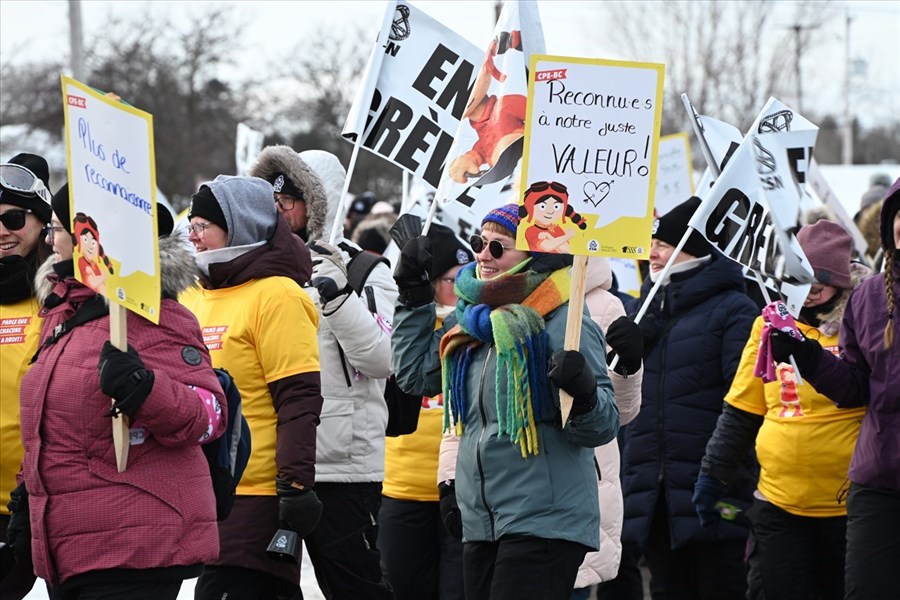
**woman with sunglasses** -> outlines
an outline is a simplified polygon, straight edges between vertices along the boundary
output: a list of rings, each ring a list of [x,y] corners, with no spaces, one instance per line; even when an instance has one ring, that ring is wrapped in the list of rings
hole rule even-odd
[[[604,335],[587,314],[583,314],[580,351],[563,351],[570,278],[566,255],[533,255],[514,248],[519,219],[518,204],[509,204],[491,211],[483,220],[481,234],[470,239],[477,260],[457,273],[455,287],[459,300],[456,309],[435,332],[434,288],[429,284],[433,261],[426,236],[411,239],[403,248],[395,274],[400,293],[392,340],[395,370],[401,389],[430,396],[444,391],[444,429],[459,435],[454,484],[441,491],[442,513],[458,505],[462,521],[464,585],[466,598],[473,600],[517,598],[569,599],[579,566],[587,551],[599,549],[599,509],[593,448],[614,439],[620,422],[606,365]],[[569,419],[562,423],[559,401],[560,389],[574,397]],[[441,455],[450,450],[444,447],[452,437],[445,436]]]
[[[0,400],[0,440],[3,450],[0,460],[0,539],[4,544],[0,552],[0,588],[12,598],[22,598],[29,592],[35,580],[29,560],[22,554],[18,563],[13,557],[13,550],[7,543],[7,531],[10,515],[6,505],[16,484],[16,474],[19,470],[23,454],[20,431],[19,406],[19,391],[20,383],[36,350],[41,327],[40,307],[34,293],[35,274],[40,264],[52,254],[52,248],[45,242],[44,227],[50,222],[51,209],[47,187],[50,172],[44,158],[31,154],[20,154],[0,166]]]

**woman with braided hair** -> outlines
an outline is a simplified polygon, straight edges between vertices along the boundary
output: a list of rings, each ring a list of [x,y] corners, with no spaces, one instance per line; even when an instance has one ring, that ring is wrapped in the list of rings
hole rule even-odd
[[[881,241],[884,252],[884,270],[881,276],[868,278],[850,296],[842,321],[839,336],[840,358],[824,350],[814,339],[797,340],[786,334],[773,334],[772,353],[776,361],[786,361],[792,354],[804,378],[819,392],[827,396],[840,408],[867,407],[849,469],[850,489],[847,501],[847,539],[845,577],[845,598],[873,600],[895,598],[900,587],[900,473],[900,342],[900,308],[900,257],[900,178],[887,191],[881,214]]]
[[[599,506],[593,448],[614,439],[620,422],[605,358],[605,335],[586,313],[582,317],[581,351],[563,350],[570,283],[567,255],[531,254],[514,248],[520,213],[515,203],[492,210],[481,223],[482,232],[469,238],[477,262],[463,267],[456,276],[457,307],[436,332],[434,291],[429,282],[433,259],[427,236],[415,237],[404,245],[394,276],[400,292],[391,338],[397,382],[404,391],[431,396],[444,392],[444,428],[460,437],[444,436],[441,461],[452,438],[458,446],[454,479],[439,485],[442,517],[458,510],[462,525],[464,586],[467,600],[534,598],[568,600],[584,553],[599,549]],[[570,416],[563,423],[558,400],[561,389],[574,398]]]

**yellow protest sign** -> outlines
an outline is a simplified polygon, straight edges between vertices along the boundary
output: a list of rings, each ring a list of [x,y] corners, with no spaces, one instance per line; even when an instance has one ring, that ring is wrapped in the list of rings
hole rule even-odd
[[[109,97],[69,77],[62,76],[72,231],[75,237],[74,261],[76,278],[113,302],[158,324],[161,293],[158,255],[156,185],[152,115]]]
[[[519,202],[522,219],[517,238],[517,248],[535,251],[643,259],[649,252],[663,94],[664,64],[538,55],[533,55],[529,75],[528,106]]]

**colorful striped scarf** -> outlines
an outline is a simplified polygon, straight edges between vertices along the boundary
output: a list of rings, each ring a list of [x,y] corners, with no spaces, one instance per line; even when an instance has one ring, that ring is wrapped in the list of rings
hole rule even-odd
[[[479,280],[475,274],[476,264],[472,263],[459,271],[454,289],[459,297],[456,312],[458,324],[445,334],[440,343],[444,400],[444,431],[448,430],[452,423],[458,435],[462,433],[466,404],[466,376],[475,350],[483,344],[494,344],[497,351],[495,383],[499,435],[508,436],[513,444],[519,446],[523,457],[538,453],[536,423],[540,420],[542,411],[550,401],[547,375],[548,345],[544,316],[569,301],[570,275],[567,267],[550,273],[525,272],[505,275],[490,281]],[[504,378],[506,394],[501,393]]]

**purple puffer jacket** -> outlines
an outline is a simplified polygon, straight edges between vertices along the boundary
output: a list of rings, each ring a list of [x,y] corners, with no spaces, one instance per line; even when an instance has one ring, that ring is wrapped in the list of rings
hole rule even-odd
[[[894,330],[894,340],[891,349],[885,349],[883,343],[884,330],[889,324],[885,273],[868,278],[851,295],[842,322],[839,341],[842,356],[838,358],[827,352],[823,352],[822,359],[814,372],[804,374],[819,392],[829,397],[840,407],[868,406],[860,431],[849,472],[851,482],[870,487],[900,490],[900,253],[894,249],[892,220],[900,207],[900,179],[888,191],[882,211],[882,246],[886,251],[893,251],[894,257],[890,283],[894,299],[891,323]]]
[[[109,316],[81,325],[44,350],[21,384],[21,425],[25,453],[23,473],[30,500],[34,573],[57,586],[75,575],[105,569],[146,569],[203,563],[217,559],[219,549],[215,505],[207,462],[198,443],[210,428],[210,417],[190,385],[212,391],[224,406],[224,399],[194,316],[174,300],[162,300],[159,326],[129,312],[127,322],[128,341],[155,376],[151,393],[135,415],[132,427],[143,426],[143,443],[131,444],[126,471],[117,473],[109,414],[111,399],[100,391],[98,370],[99,352],[109,336]],[[93,292],[71,278],[56,284],[52,292],[65,300],[45,314],[42,340],[60,323],[74,314],[75,306],[93,296]],[[221,420],[212,437],[220,436],[225,424]]]

